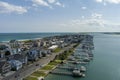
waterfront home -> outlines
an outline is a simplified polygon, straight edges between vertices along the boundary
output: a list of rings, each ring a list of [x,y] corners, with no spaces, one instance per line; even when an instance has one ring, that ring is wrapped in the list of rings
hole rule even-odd
[[[10,64],[12,68],[12,70],[20,70],[18,69],[22,68],[22,62],[21,62],[18,60],[11,60],[7,62],[11,63]]]
[[[52,54],[52,50],[47,49],[47,53],[50,54]]]
[[[6,45],[1,43],[0,46],[0,58],[2,58],[7,57],[7,56],[12,54],[10,50],[7,45],[6,43]]]
[[[93,41],[93,36],[89,35],[86,35],[85,39],[88,41]]]
[[[34,61],[38,60],[39,56],[38,55],[38,51],[36,50],[30,50],[30,52],[29,50],[27,54],[28,56],[28,60],[33,61]]]
[[[41,58],[42,58],[42,52],[39,48],[38,53],[38,57]]]
[[[42,57],[46,57],[47,55],[52,54],[52,50],[43,48],[40,50]]]
[[[37,47],[41,47],[41,39],[40,39],[36,41],[37,45]]]
[[[0,58],[0,61],[7,61],[7,59],[5,58]]]
[[[63,48],[67,46],[67,43],[66,43],[62,41],[60,41],[58,45],[59,48]]]
[[[27,52],[22,52],[24,53],[11,55],[6,58],[8,61],[13,60],[18,60],[19,61],[24,65],[28,63],[28,59]]]
[[[16,60],[17,60],[23,63],[23,64],[27,64],[28,60],[28,58],[26,54],[15,54],[14,56],[13,54],[13,59]]]
[[[36,47],[40,46],[40,42],[37,41],[39,40],[34,40],[32,43],[32,47]]]
[[[9,47],[7,47],[7,46],[1,43],[0,46],[0,50],[4,50]]]
[[[53,45],[58,45],[59,48],[63,48],[64,46],[65,45],[63,40],[58,40],[56,41],[51,43],[51,47]]]
[[[11,48],[13,54],[17,54],[18,53],[18,49],[20,46],[19,42],[16,40],[10,40],[9,44]]]
[[[39,44],[40,47],[43,47],[44,45],[44,41],[42,39]]]
[[[10,71],[11,70],[11,66],[7,61],[3,60],[4,61],[0,61],[0,73],[3,74],[4,74]]]
[[[41,49],[41,51],[42,57],[46,57],[48,54],[48,53],[47,49]]]
[[[24,41],[24,42],[22,46],[19,46],[24,50],[26,50],[27,48],[27,50],[31,48],[32,48],[33,44],[33,41],[31,40],[28,40]]]
[[[51,45],[56,45],[57,43],[55,41],[51,41]]]
[[[11,47],[12,48],[18,48],[20,46],[19,41],[15,40],[11,40],[10,39],[9,44]]]
[[[41,47],[45,48],[49,48],[47,47],[51,46],[51,42],[49,41],[43,41],[43,46]]]
[[[0,50],[0,58],[4,58],[10,56],[12,54],[9,50],[5,49],[6,50]]]
[[[18,49],[16,48],[12,48],[12,51],[13,55],[16,54],[18,54]]]
[[[5,56],[5,51],[4,50],[0,50],[0,58],[4,58]]]
[[[43,47],[46,47],[47,46],[47,42],[45,41],[43,41]]]
[[[19,42],[16,40],[11,40],[10,39],[9,44],[11,47],[12,48],[20,47],[19,46]]]
[[[34,48],[31,48],[37,51],[38,58],[41,58],[42,56],[42,48],[38,47]],[[28,50],[28,52],[29,52],[29,51]]]

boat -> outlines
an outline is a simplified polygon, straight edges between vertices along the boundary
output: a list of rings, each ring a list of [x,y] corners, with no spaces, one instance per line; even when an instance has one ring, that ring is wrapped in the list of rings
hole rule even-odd
[[[44,80],[44,77],[39,77],[38,80]]]
[[[86,67],[85,66],[81,66],[80,69],[81,72],[85,72],[86,71]]]

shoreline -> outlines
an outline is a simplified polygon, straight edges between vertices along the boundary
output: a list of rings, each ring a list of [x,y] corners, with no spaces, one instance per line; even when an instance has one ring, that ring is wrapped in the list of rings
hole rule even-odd
[[[14,39],[21,42],[24,41],[32,40],[36,40],[43,39],[45,37],[41,38],[37,38],[27,39]],[[0,41],[0,43],[8,43],[10,40],[6,41]]]
[[[77,32],[69,32],[71,33],[67,32],[59,32],[61,33],[57,32],[59,33],[56,32],[52,33],[50,32],[51,35],[50,35],[46,36],[42,37],[44,36],[33,38],[28,38],[14,39],[4,40],[0,40],[0,43],[4,42],[2,43],[7,42],[9,42],[11,40],[23,41],[30,40],[42,39],[47,37],[51,37],[65,35],[78,34],[84,34],[89,33],[91,32],[79,32],[81,33]],[[44,33],[9,33],[12,34],[49,34],[49,31],[48,33],[46,32]],[[0,33],[1,34],[9,34],[7,33]],[[56,34],[54,35],[51,34]]]
[[[13,37],[16,37],[14,35],[10,35],[10,34],[31,34],[32,37],[34,38],[29,37],[29,38],[24,37],[24,38],[16,39],[15,38],[12,38],[12,39],[4,39],[4,40],[0,40],[0,44],[1,42],[9,42],[10,40],[14,40],[14,39],[19,41],[20,40],[20,41],[24,41],[24,40],[34,40],[35,39],[45,38],[45,37],[60,36],[60,35],[64,35],[65,34],[67,35],[67,34],[73,34],[73,33],[62,33],[62,32],[60,33],[55,32],[53,33],[51,32],[49,33],[49,32],[46,32],[46,33],[0,33],[0,34],[7,34]],[[6,36],[6,35],[0,35],[2,37],[2,36]],[[36,36],[36,37],[33,37],[33,36]],[[23,37],[24,35],[22,35]],[[36,35],[33,34],[36,34]],[[46,34],[44,35],[44,34]],[[3,38],[5,38],[3,37]],[[37,35],[37,36],[36,36]]]

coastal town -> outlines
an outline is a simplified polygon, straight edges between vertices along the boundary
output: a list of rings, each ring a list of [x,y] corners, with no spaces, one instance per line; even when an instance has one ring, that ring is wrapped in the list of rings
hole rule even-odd
[[[16,40],[11,40],[8,42],[1,42],[0,45],[0,80],[43,80],[45,76],[47,76],[50,72],[50,74],[61,75],[65,75],[81,77],[85,77],[86,66],[75,67],[74,65],[80,64],[84,64],[84,65],[88,63],[93,59],[93,55],[92,51],[94,48],[93,40],[93,36],[92,35],[84,34],[70,34],[68,35],[61,35],[57,36],[45,37],[41,39],[26,40],[22,41]],[[58,68],[70,70],[70,72],[58,72],[54,71]],[[66,67],[65,64],[73,64]],[[76,54],[77,53],[79,54]]]

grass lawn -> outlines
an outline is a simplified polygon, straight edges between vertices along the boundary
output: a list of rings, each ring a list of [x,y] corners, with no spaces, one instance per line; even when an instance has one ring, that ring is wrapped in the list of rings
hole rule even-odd
[[[39,80],[37,78],[28,76],[29,77],[27,77],[22,80]]]
[[[61,60],[56,60],[51,62],[47,65],[55,65],[55,66],[61,62]]]
[[[55,60],[55,62],[59,64],[59,62],[60,64],[62,60]]]
[[[61,48],[57,48],[52,51],[55,53],[62,51],[61,50]]]
[[[51,62],[47,65],[57,65],[59,63],[52,61],[54,62]]]
[[[44,76],[42,77],[46,76],[46,73],[43,71],[37,71],[31,74],[33,76],[39,77]]]
[[[47,65],[45,66],[40,70],[50,70],[55,66],[51,65]]]

